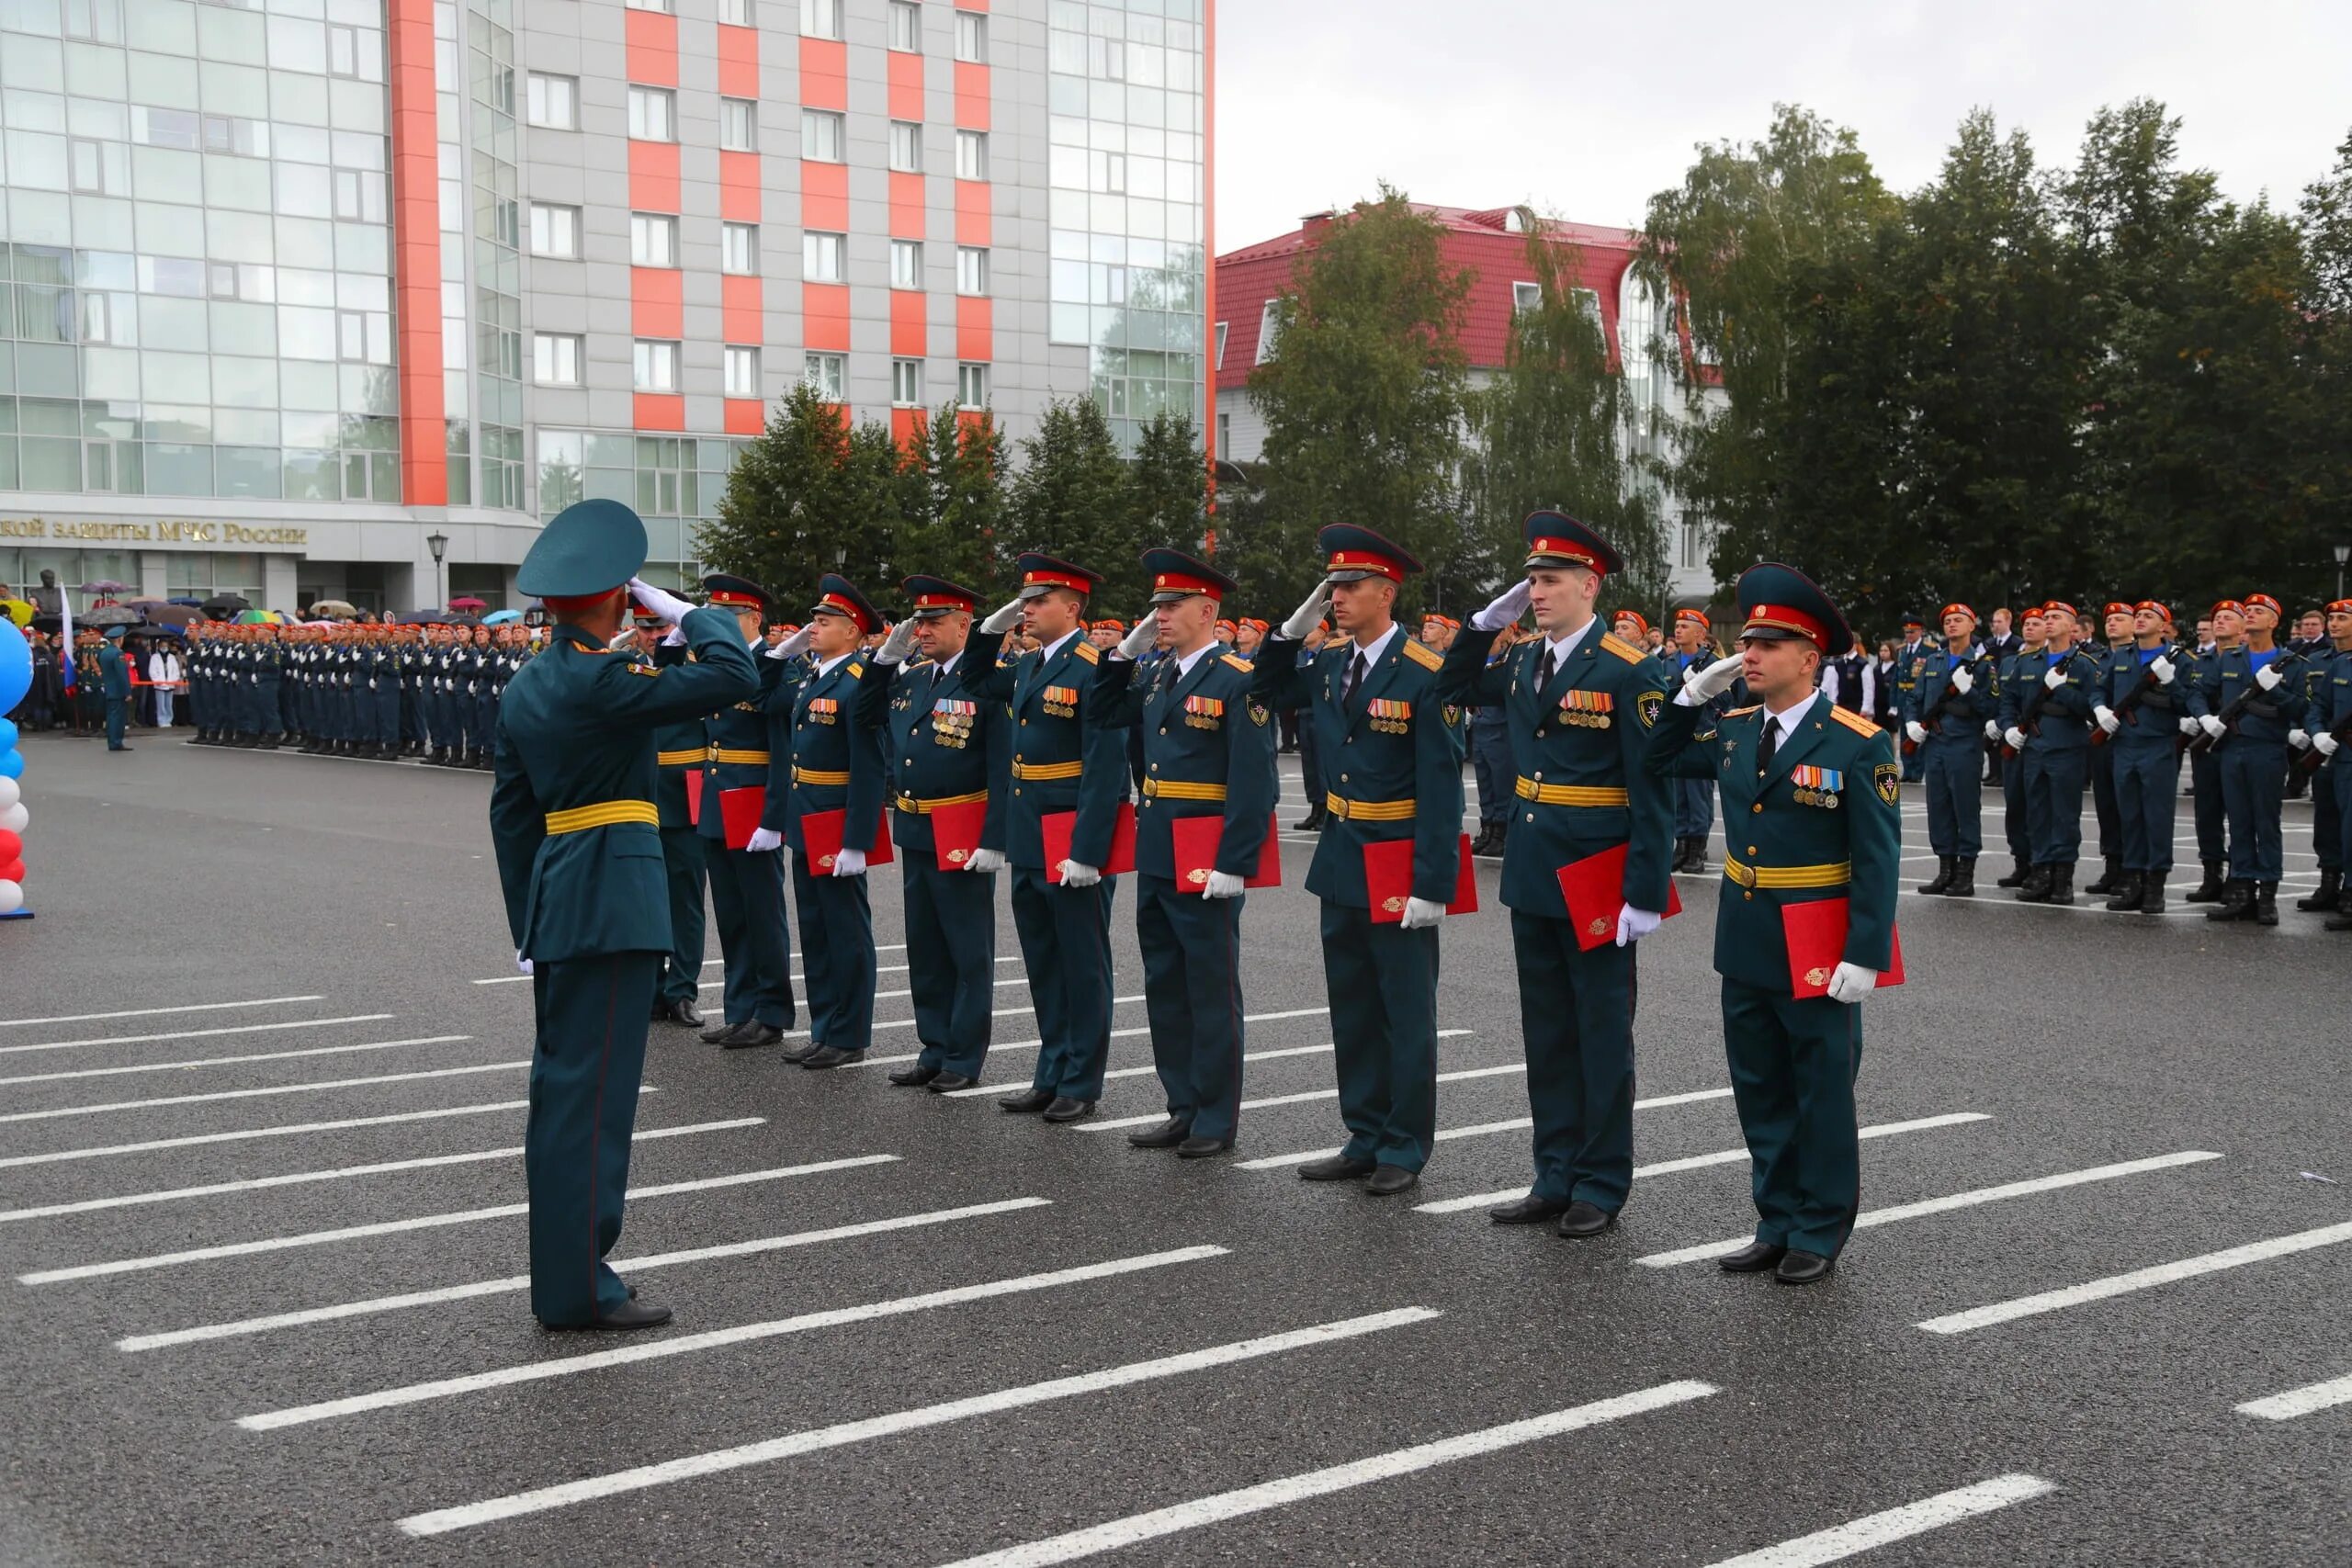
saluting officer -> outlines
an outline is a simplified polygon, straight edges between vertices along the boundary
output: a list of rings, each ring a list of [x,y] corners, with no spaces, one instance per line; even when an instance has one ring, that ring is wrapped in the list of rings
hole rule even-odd
[[[781,861],[785,803],[771,763],[787,743],[792,677],[783,662],[763,662],[758,691],[709,716],[696,832],[703,841],[705,866],[720,940],[724,979],[721,1021],[701,1038],[733,1050],[777,1043],[795,1021]],[[729,573],[712,573],[702,579],[709,606],[731,614],[739,639],[748,649],[758,650],[769,596],[758,584]],[[725,804],[729,791],[760,791],[755,826],[741,843],[729,844]],[[665,741],[665,749],[685,750],[686,737],[682,728]],[[684,656],[673,645],[656,657],[664,666]],[[690,959],[697,973],[702,961],[699,941]]]
[[[1939,874],[1917,890],[1924,895],[1973,897],[1975,864],[1982,848],[1981,732],[1984,723],[1997,714],[2000,682],[1994,664],[1973,641],[1977,622],[1973,609],[1962,603],[1944,605],[1939,618],[1946,647],[1926,657],[1905,714],[1905,736],[1922,756],[1930,847],[1939,859]]]
[[[2168,648],[2173,631],[2170,610],[2158,601],[2141,601],[2132,609],[2133,645],[2111,661],[2094,719],[2108,737],[2121,849],[2120,876],[2105,907],[2109,911],[2162,914],[2165,909],[2164,886],[2173,863],[2174,822],[2179,774],[2177,723],[2187,711],[2188,685],[2177,649]]]
[[[1519,815],[1505,843],[1500,894],[1511,915],[1533,1134],[1533,1179],[1528,1196],[1488,1212],[1498,1224],[1558,1222],[1560,1235],[1582,1239],[1611,1226],[1628,1194],[1633,1168],[1634,942],[1657,926],[1668,903],[1673,801],[1666,779],[1645,769],[1647,746],[1669,679],[1662,664],[1599,625],[1594,608],[1607,576],[1623,569],[1619,554],[1589,526],[1555,511],[1538,511],[1526,518],[1526,577],[1477,614],[1446,656],[1438,689],[1444,703],[1504,703],[1509,710]],[[1566,906],[1560,870],[1620,847],[1626,851],[1615,912],[1596,931],[1581,931]],[[1498,665],[1486,662],[1497,633],[1532,606],[1537,630]]]
[[[1367,1177],[1366,1190],[1386,1196],[1416,1186],[1435,1138],[1439,928],[1456,887],[1463,797],[1461,731],[1435,689],[1442,658],[1396,624],[1396,601],[1404,577],[1423,570],[1413,555],[1364,527],[1332,524],[1317,533],[1327,561],[1327,578],[1263,647],[1254,664],[1253,698],[1269,708],[1301,707],[1336,766],[1324,806],[1330,818],[1316,846],[1306,886],[1321,902],[1321,936],[1341,1113],[1349,1136],[1338,1154],[1301,1166],[1301,1179],[1319,1182]],[[1410,844],[1407,881],[1375,910],[1365,859],[1367,846],[1399,840]],[[1328,608],[1341,637],[1303,662],[1297,655]]]
[[[670,941],[650,1015],[651,1021],[700,1028],[705,1021],[697,1005],[706,939],[707,852],[690,808],[688,776],[702,772],[707,758],[707,731],[704,715],[666,721],[654,730],[657,778],[655,796],[665,873]],[[669,624],[660,615],[640,605],[635,615],[637,636],[630,658],[655,668],[683,661],[684,646],[664,649],[659,646]],[[782,919],[781,878],[774,875],[774,913],[780,929]],[[508,684],[520,663],[510,664]]]
[[[1246,880],[1257,866],[1272,826],[1277,788],[1271,707],[1251,694],[1252,667],[1216,640],[1218,603],[1237,591],[1234,581],[1207,565],[1164,547],[1145,552],[1141,562],[1153,585],[1152,612],[1096,670],[1097,690],[1112,726],[1140,724],[1145,772],[1136,832],[1137,926],[1154,1056],[1169,1114],[1162,1125],[1129,1134],[1131,1145],[1171,1149],[1186,1159],[1209,1157],[1235,1146],[1243,1070],[1243,1005],[1239,964],[1239,926]],[[1175,848],[1177,820],[1220,818],[1222,826],[1212,864],[1179,866]],[[1156,643],[1166,654],[1138,684],[1136,659]]]
[[[1115,647],[1125,630],[1117,621],[1085,622],[1088,601],[1102,580],[1089,570],[1035,551],[1019,557],[1019,594],[983,621],[967,647],[963,684],[982,702],[1005,705],[1012,731],[1005,820],[1012,913],[1041,1042],[1030,1088],[998,1101],[1004,1111],[1066,1124],[1093,1114],[1106,1071],[1114,1005],[1109,924],[1117,879],[1103,875],[1126,791],[1125,731],[1102,718],[1105,705],[1092,687],[1103,644]],[[1046,818],[1069,817],[1068,851],[1049,862],[1046,843]],[[1017,624],[1037,647],[1010,661],[1001,659],[1004,639]]]
[[[1827,1276],[1849,1236],[1859,1208],[1859,1136],[1853,1090],[1861,1054],[1861,1002],[1891,964],[1900,854],[1900,766],[1891,735],[1813,690],[1820,661],[1844,653],[1854,638],[1842,615],[1815,584],[1792,568],[1764,562],[1741,574],[1742,651],[1691,677],[1660,722],[1651,750],[1654,768],[1711,773],[1719,780],[1729,834],[1713,947],[1730,1077],[1752,1165],[1758,1224],[1753,1243],[1717,1260],[1725,1272],[1773,1271],[1781,1283],[1806,1285]],[[1838,898],[1847,903],[1843,944],[1794,976],[1784,920],[1791,907]],[[1742,675],[1757,703],[1704,726],[1702,704]]]
[[[2072,884],[2082,840],[2080,818],[2086,781],[2089,722],[2100,675],[2096,661],[2075,645],[2080,624],[2073,605],[2053,599],[2040,608],[2048,649],[2042,654],[2023,653],[2015,662],[2016,679],[2002,682],[1999,719],[2008,744],[2019,756],[2032,867],[2015,897],[2020,901],[2071,905],[2076,900]]]
[[[729,616],[653,593],[650,604],[677,623],[697,661],[656,671],[609,653],[628,610],[624,586],[646,559],[647,536],[637,514],[616,502],[575,502],[546,525],[516,576],[521,590],[545,598],[559,621],[548,653],[520,672],[503,711],[489,818],[517,961],[532,975],[537,1028],[526,1145],[532,1312],[548,1328],[640,1328],[668,1320],[670,1310],[639,1299],[604,1260],[619,1237],[650,1007],[668,936],[658,842],[653,728],[751,696],[758,673]]]
[[[940,577],[916,574],[901,583],[914,608],[875,656],[890,691],[885,755],[894,811],[893,835],[901,870],[910,998],[921,1050],[917,1061],[888,1075],[892,1083],[944,1094],[976,1085],[990,1044],[995,976],[995,873],[1003,866],[1010,722],[1003,703],[981,699],[970,682],[969,634],[978,595]],[[944,807],[983,813],[977,845],[938,843],[937,815]],[[922,660],[899,664],[891,657],[907,641],[920,648]]]

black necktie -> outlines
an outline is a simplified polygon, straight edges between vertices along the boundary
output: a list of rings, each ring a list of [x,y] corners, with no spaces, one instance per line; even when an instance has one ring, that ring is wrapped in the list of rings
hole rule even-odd
[[[1548,640],[1538,664],[1536,686],[1539,695],[1547,688],[1555,672],[1556,667],[1554,649]]]
[[[1366,674],[1366,659],[1360,649],[1351,660],[1342,691],[1341,697],[1343,705],[1351,703]]]
[[[938,663],[934,663],[932,668],[931,688],[934,692],[943,680],[945,667]]]
[[[1767,716],[1758,750],[1758,769],[1759,779],[1768,773],[1778,747],[1781,734],[1781,727],[1778,720]]]

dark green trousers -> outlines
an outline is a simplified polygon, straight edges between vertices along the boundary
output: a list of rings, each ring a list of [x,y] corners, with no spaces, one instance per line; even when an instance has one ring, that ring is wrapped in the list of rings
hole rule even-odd
[[[627,1286],[604,1260],[620,1236],[632,1136],[651,1003],[662,954],[646,951],[536,964],[533,977],[537,1044],[530,1077],[526,1147],[532,1312],[548,1325],[581,1325],[626,1303]]]
[[[720,938],[724,978],[721,1017],[729,1023],[753,1021],[786,1031],[794,1027],[795,1007],[790,979],[791,953],[779,851],[733,851],[716,839],[705,838],[709,892]],[[805,904],[801,912],[804,948],[815,944]],[[808,967],[813,1016],[817,965],[812,959]]]
[[[1079,888],[1046,883],[1042,869],[1011,867],[1011,908],[1028,979],[1041,1043],[1033,1077],[1033,1089],[1082,1100],[1099,1100],[1104,1081],[1114,1010],[1109,927],[1117,878],[1106,877],[1092,886]]]
[[[1637,992],[1634,949],[1608,943],[1589,952],[1578,950],[1573,921],[1514,910],[1511,915],[1533,1136],[1533,1196],[1566,1201],[1584,1200],[1612,1214],[1623,1207],[1632,1180],[1634,1066],[1632,1025]]]
[[[1156,1069],[1170,1116],[1188,1123],[1195,1136],[1222,1139],[1235,1136],[1243,1079],[1243,1003],[1239,976],[1238,923],[1246,896],[1210,901],[1168,879],[1144,873],[1137,880],[1137,936],[1145,975],[1145,994]]]
[[[1321,931],[1341,1117],[1350,1134],[1341,1156],[1421,1170],[1436,1134],[1436,1048],[1435,996],[1440,959],[1439,931],[1433,928],[1408,931],[1399,922],[1373,923],[1368,910],[1327,900],[1322,903]]]
[[[978,1077],[991,1040],[995,972],[995,875],[938,865],[934,852],[903,845],[899,847],[910,986],[922,1066]]]
[[[1722,980],[1722,1006],[1728,1063],[1735,1100],[1751,1160],[1757,1240],[1834,1258],[1845,1244],[1859,1208],[1859,1140],[1853,1088],[1861,1055],[1860,1008],[1819,998],[1802,1000],[1726,977]]]
[[[706,842],[691,826],[660,830],[664,857],[670,917],[671,948],[659,984],[659,998],[666,1004],[697,1000],[706,940]],[[789,986],[786,980],[785,1021],[789,1022]],[[782,917],[780,877],[775,912]]]

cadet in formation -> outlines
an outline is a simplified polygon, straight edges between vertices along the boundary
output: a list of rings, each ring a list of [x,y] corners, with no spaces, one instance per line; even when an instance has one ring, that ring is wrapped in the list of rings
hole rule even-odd
[[[759,691],[706,717],[696,826],[720,942],[723,981],[721,1017],[701,1038],[731,1049],[777,1044],[795,1021],[782,865],[788,796],[775,780],[774,759],[788,749],[794,689],[806,665],[788,658],[762,662]],[[703,579],[709,606],[729,612],[746,650],[762,649],[769,595],[753,581],[716,572]],[[686,750],[684,728],[668,737],[674,750]],[[664,662],[685,657],[685,650],[664,649]],[[700,968],[699,942],[690,960]]]
[[[2173,622],[2168,608],[2156,601],[2142,601],[2132,608],[2132,643],[2109,662],[2101,700],[2093,712],[2110,760],[2121,859],[2118,881],[2104,907],[2110,911],[2163,914],[2165,908],[2165,886],[2172,867],[2176,804],[2179,791],[2179,726],[2186,718],[2189,682],[2185,677],[2185,651],[2173,644]]]
[[[1997,668],[1975,642],[1976,615],[1969,605],[1956,603],[1944,605],[1939,616],[1945,646],[1920,658],[1917,678],[1897,704],[1908,750],[1917,750],[1925,784],[1929,843],[1938,860],[1938,874],[1917,890],[1923,894],[1956,897],[1973,897],[1975,867],[1982,847],[1981,731],[1998,714],[2001,691]]]
[[[2007,744],[2019,760],[2030,868],[2016,895],[2019,901],[2070,905],[2076,901],[2072,881],[2081,848],[2081,808],[2086,783],[2091,709],[2103,675],[2098,661],[2075,645],[2080,623],[2073,605],[2053,600],[2040,607],[2039,617],[2046,646],[2042,652],[2022,652],[2013,664],[2013,676],[2001,683],[1999,720]]]
[[[2226,829],[2229,876],[2219,907],[2208,912],[2209,920],[2248,920],[2265,927],[2277,925],[2276,888],[2283,874],[2283,802],[2290,733],[2301,728],[2308,704],[2300,655],[2282,651],[2275,639],[2283,611],[2276,598],[2256,592],[2242,602],[2217,604],[2213,615],[2217,649],[2200,661],[2199,678],[2190,696],[2190,710],[2216,762],[2215,772]]]
[[[2306,741],[2319,770],[2310,790],[2316,823],[2332,818],[2335,825],[2335,840],[2338,868],[2332,881],[2324,874],[2322,888],[2303,907],[2333,912],[2324,925],[2329,931],[2352,931],[2352,902],[2341,897],[2343,857],[2352,851],[2352,762],[2347,761],[2344,748],[2352,742],[2352,599],[2339,599],[2327,604],[2324,624],[2328,643],[2307,686],[2311,705],[2304,720]]]

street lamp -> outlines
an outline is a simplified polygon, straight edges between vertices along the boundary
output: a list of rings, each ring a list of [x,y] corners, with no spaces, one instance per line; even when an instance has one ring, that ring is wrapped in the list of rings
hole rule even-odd
[[[2335,597],[2340,600],[2345,597],[2346,567],[2348,560],[2352,560],[2352,545],[2336,544],[2333,551],[2337,569],[2336,590]]]
[[[427,536],[426,542],[435,568],[436,592],[435,609],[446,605],[447,596],[442,570],[443,561],[448,540],[447,536],[437,531]]]

